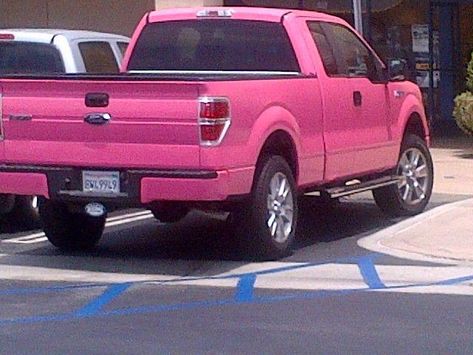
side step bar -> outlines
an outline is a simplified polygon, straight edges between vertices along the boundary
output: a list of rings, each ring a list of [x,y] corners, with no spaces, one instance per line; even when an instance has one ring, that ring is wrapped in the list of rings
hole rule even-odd
[[[337,198],[346,196],[362,192],[371,190],[382,187],[398,184],[401,180],[401,176],[386,176],[384,177],[368,181],[351,184],[347,184],[343,186],[330,188],[321,191],[321,194],[324,194],[331,198]]]

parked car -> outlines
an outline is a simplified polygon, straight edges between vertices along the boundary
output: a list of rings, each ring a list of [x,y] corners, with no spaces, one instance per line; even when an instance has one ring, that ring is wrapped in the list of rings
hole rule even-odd
[[[113,34],[89,31],[57,29],[0,29],[0,74],[32,74],[36,75],[70,73],[118,73],[123,54],[129,42],[129,37]],[[36,196],[32,196],[5,194],[0,197],[0,214],[7,214],[7,217],[27,226],[32,227],[38,225],[38,205]]]
[[[326,198],[335,198],[372,189],[376,203],[390,215],[412,215],[424,210],[432,193],[433,167],[428,147],[430,138],[420,90],[415,84],[404,80],[401,61],[384,64],[366,42],[345,21],[322,13],[284,9],[242,8],[200,8],[157,11],[147,14],[139,24],[124,57],[122,68],[125,74],[114,78],[93,76],[32,78],[5,75],[0,80],[4,144],[3,149],[4,164],[0,166],[0,193],[41,195],[40,211],[46,236],[54,246],[65,249],[90,248],[98,242],[103,232],[107,210],[116,206],[145,206],[161,220],[178,220],[191,208],[224,210],[232,213],[243,250],[254,258],[272,259],[287,255],[296,237],[299,195],[310,190]]]

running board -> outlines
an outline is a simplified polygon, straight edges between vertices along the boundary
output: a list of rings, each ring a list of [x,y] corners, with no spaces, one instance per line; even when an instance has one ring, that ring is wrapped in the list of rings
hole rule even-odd
[[[325,189],[320,193],[327,194],[331,198],[337,198],[346,196],[371,190],[378,188],[397,184],[401,181],[401,177],[397,176],[386,176],[384,177],[364,182],[357,182],[350,184],[345,184],[344,186]]]

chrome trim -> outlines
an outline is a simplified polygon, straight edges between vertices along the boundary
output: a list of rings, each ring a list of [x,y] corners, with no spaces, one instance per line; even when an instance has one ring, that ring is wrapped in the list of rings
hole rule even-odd
[[[197,11],[196,16],[196,17],[201,18],[228,18],[232,17],[235,11],[231,9],[214,9],[216,10],[208,9],[205,9]]]
[[[372,190],[377,188],[398,184],[400,179],[396,179],[396,180],[380,183],[348,191],[330,194],[331,199],[332,198],[337,198],[351,195],[357,193],[359,193]]]
[[[322,193],[326,193],[331,198],[337,198],[346,196],[362,192],[371,190],[382,187],[387,186],[398,184],[401,180],[400,176],[395,175],[393,176],[387,176],[353,185],[346,185],[339,187],[329,188],[321,191]]]
[[[420,149],[416,148],[410,148],[404,152],[398,163],[397,173],[402,178],[398,185],[398,190],[400,198],[407,204],[413,206],[419,204],[427,198],[428,192],[428,188],[432,178],[429,173],[430,173],[426,157]]]
[[[98,112],[100,113],[89,113],[84,116],[84,121],[87,123],[95,125],[102,125],[107,123],[111,121],[112,116],[108,113],[104,113]]]
[[[397,98],[401,98],[405,96],[405,92],[400,90],[394,90],[393,93],[394,97]]]
[[[226,135],[231,124],[231,107],[229,99],[226,97],[212,97],[204,96],[198,98],[198,116],[199,138],[200,146],[207,147],[215,147],[220,145]],[[213,120],[200,117],[200,109],[201,103],[212,103],[214,102],[224,102],[228,103],[229,115],[228,117]],[[221,125],[223,122],[224,126],[223,130],[218,140],[210,141],[202,140],[200,127],[204,125],[212,126],[213,125],[220,125]]]
[[[269,192],[267,196],[267,217],[266,224],[273,239],[278,243],[285,243],[293,230],[294,222],[294,202],[292,189],[287,177],[282,172],[278,172],[270,179]]]
[[[73,197],[80,198],[126,198],[129,196],[128,193],[122,193],[124,192],[116,193],[108,193],[90,192],[86,192],[79,190],[59,190],[56,195]]]

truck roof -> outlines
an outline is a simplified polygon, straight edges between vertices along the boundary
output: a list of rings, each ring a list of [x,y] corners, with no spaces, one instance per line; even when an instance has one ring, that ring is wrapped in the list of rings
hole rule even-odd
[[[73,40],[85,38],[90,39],[113,39],[122,40],[128,42],[129,38],[121,35],[108,33],[99,32],[82,30],[52,29],[36,28],[23,29],[21,28],[8,28],[6,29],[0,29],[0,35],[5,34],[11,34],[14,36],[14,40],[21,41],[26,41],[40,43],[51,43],[51,42],[55,36],[60,35],[64,36],[67,40]]]
[[[148,14],[148,21],[151,22],[179,20],[198,18],[198,14],[204,14],[206,10],[209,13],[215,12],[213,13],[229,14],[228,10],[232,11],[231,16],[221,16],[235,19],[256,20],[272,22],[279,22],[284,15],[291,14],[300,17],[308,17],[317,18],[323,20],[339,20],[338,18],[322,12],[299,10],[295,9],[275,8],[249,7],[235,7],[227,6],[225,7],[204,7],[182,8],[175,8],[153,11]],[[204,17],[220,17],[218,16],[201,16]]]

